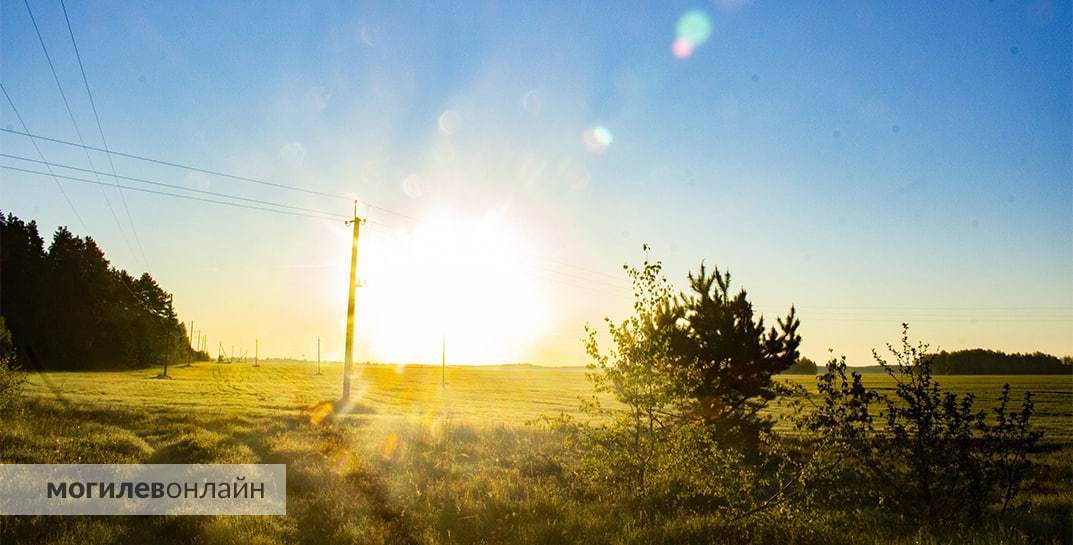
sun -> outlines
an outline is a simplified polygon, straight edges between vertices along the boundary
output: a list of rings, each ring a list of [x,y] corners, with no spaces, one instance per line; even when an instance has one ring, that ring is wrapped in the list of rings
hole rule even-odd
[[[527,239],[499,211],[468,219],[449,212],[438,212],[427,217],[408,230],[394,233],[375,232],[362,246],[363,285],[358,294],[358,352],[373,361],[401,363],[439,363],[441,341],[446,341],[449,363],[468,364],[516,363],[525,361],[547,324],[546,298],[527,266]]]

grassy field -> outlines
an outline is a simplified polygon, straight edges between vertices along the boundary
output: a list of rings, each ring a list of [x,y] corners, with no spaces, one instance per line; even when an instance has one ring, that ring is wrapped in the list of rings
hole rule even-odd
[[[579,534],[601,542],[646,542],[646,529],[614,515],[613,510],[562,491],[571,489],[570,476],[544,453],[555,443],[533,420],[576,411],[579,397],[592,394],[583,370],[519,366],[447,368],[447,388],[441,387],[439,367],[366,366],[359,369],[354,402],[346,414],[334,414],[330,403],[340,392],[341,366],[325,365],[320,376],[310,366],[295,364],[200,364],[169,369],[169,380],[156,379],[157,370],[104,373],[52,373],[28,376],[27,401],[21,410],[0,416],[0,463],[286,463],[288,467],[288,516],[282,517],[9,517],[0,519],[0,542],[65,543],[160,542],[199,543],[562,543]],[[1026,389],[1036,393],[1037,424],[1053,451],[1044,457],[1052,487],[1037,489],[1033,500],[1047,513],[1065,513],[1065,521],[1041,520],[1037,524],[1069,526],[1070,446],[1073,442],[1073,381],[1063,376],[939,376],[939,381],[954,391],[975,393],[984,408],[1009,381],[1018,397]],[[892,542],[889,536],[847,536],[844,543]],[[890,388],[890,378],[866,375],[867,386]],[[988,542],[1031,542],[1028,534]],[[787,378],[815,390],[812,377]],[[919,542],[919,536],[903,536],[906,543]]]

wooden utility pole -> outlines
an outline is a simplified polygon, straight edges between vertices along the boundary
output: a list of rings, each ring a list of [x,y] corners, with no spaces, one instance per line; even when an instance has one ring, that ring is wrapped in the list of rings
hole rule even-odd
[[[345,339],[345,356],[344,365],[342,401],[348,401],[350,397],[351,376],[353,360],[353,342],[355,319],[355,290],[357,281],[356,270],[358,255],[359,229],[361,224],[364,220],[357,217],[357,201],[355,201],[353,219],[346,222],[353,225],[350,272],[348,290],[347,317]]]
[[[254,366],[259,366],[259,339],[255,339],[255,351]]]
[[[192,364],[194,352],[196,350],[195,346],[194,335],[194,322],[195,321],[191,320],[190,325],[190,329],[188,332],[188,338],[189,344],[187,352],[187,358],[186,366],[188,367]]]
[[[167,379],[168,375],[167,376],[168,369],[168,361],[173,354],[174,350],[177,345],[176,340],[174,334],[169,337],[169,341],[170,346],[168,351],[165,355],[163,366],[163,371],[162,376]]]

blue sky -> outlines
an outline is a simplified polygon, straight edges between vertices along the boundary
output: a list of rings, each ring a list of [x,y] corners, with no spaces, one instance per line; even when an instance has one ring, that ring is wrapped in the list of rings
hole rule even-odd
[[[629,309],[618,267],[639,259],[641,242],[648,242],[676,282],[702,260],[728,268],[766,314],[798,304],[806,354],[821,359],[829,348],[866,364],[870,349],[896,337],[900,321],[910,321],[916,335],[942,348],[980,347],[1073,354],[1073,235],[1070,4],[1061,2],[806,3],[725,0],[705,3],[435,3],[423,5],[72,2],[67,6],[110,148],[361,198],[418,220],[368,209],[377,223],[362,263],[387,279],[362,289],[363,300],[406,301],[411,314],[427,313],[419,298],[403,299],[390,279],[430,261],[408,250],[422,221],[435,217],[456,226],[489,225],[512,238],[470,239],[471,252],[500,245],[523,255],[532,307],[512,303],[506,287],[476,273],[474,285],[440,287],[473,304],[454,332],[457,361],[581,362],[580,324]],[[107,189],[119,226],[98,187],[65,184],[86,224],[82,228],[50,179],[4,170],[1,208],[39,221],[46,232],[63,223],[97,237],[117,266],[150,271],[171,291],[184,318],[200,321],[213,343],[248,345],[258,336],[271,353],[301,355],[320,334],[334,353],[341,345],[348,235],[337,222],[291,218]],[[70,140],[76,138],[22,2],[2,0],[2,81],[33,133]],[[348,203],[116,158],[120,174],[347,214]],[[87,143],[100,145],[58,1],[31,1],[31,5]],[[415,325],[408,342],[386,342],[408,319],[370,302],[364,309],[373,329],[359,330],[359,354],[383,360],[436,360],[439,334]],[[672,54],[677,22],[692,10],[710,22],[710,36],[683,59]],[[491,321],[528,330],[494,350],[481,348],[480,330]],[[41,144],[48,160],[88,168],[85,154],[62,146]],[[2,135],[3,153],[37,158],[25,137]],[[139,257],[120,199],[125,199],[147,259]],[[9,106],[3,105],[3,127],[18,129]],[[597,126],[611,139],[592,145]],[[92,155],[98,170],[108,170],[103,154]],[[435,265],[425,275],[435,285]]]

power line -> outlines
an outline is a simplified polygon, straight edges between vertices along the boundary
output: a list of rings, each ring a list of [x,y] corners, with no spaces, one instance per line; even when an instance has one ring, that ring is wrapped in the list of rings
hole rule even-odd
[[[138,160],[165,166],[262,185],[279,189],[295,191],[318,196],[345,200],[349,202],[355,199],[351,196],[311,189],[228,173],[181,163],[157,159],[141,155],[99,148],[69,141],[5,128],[0,128],[2,132],[39,139],[55,143],[113,155],[130,159]],[[364,201],[360,201],[365,206],[414,221],[419,221],[415,217],[384,207]]]
[[[115,175],[116,178],[141,183],[185,191],[244,201],[253,203],[290,209],[337,217],[343,219],[349,217],[344,215],[321,210],[290,205],[277,203],[206,190],[184,187],[183,186],[123,175]],[[56,167],[88,173],[101,174],[107,174],[92,170],[59,163],[44,161],[4,153],[0,153],[0,157],[41,164],[51,167]]]
[[[60,0],[61,6],[79,67],[81,75],[96,123],[101,140],[105,150],[109,150],[100,119],[85,71],[81,57],[66,8],[64,0]],[[128,206],[124,193],[119,189],[119,193],[124,210],[131,228],[132,234],[146,268],[150,268],[150,266]],[[119,187],[114,163],[111,154],[107,154],[109,165],[117,188]]]
[[[621,276],[589,269],[563,261],[556,259],[542,256],[538,254],[526,252],[527,254],[546,262],[554,264],[557,264],[571,268],[594,275],[603,276],[615,280],[622,280]]]
[[[136,154],[101,148],[31,133],[27,131],[22,132],[5,128],[0,128],[2,132],[79,148],[161,165],[176,168],[253,183],[270,187],[295,191],[319,196],[353,201],[353,197],[290,185],[203,168],[187,164],[158,159]],[[617,278],[613,275],[593,270],[535,254],[529,254],[538,259],[550,263],[555,263],[587,274],[603,276],[609,278]],[[415,222],[420,221],[413,216],[364,201],[362,202],[365,206]],[[372,223],[388,227],[388,225],[381,222],[368,220]],[[565,275],[578,277],[574,273],[558,272]],[[119,178],[130,179],[129,177],[118,176]]]
[[[631,291],[632,287],[619,283],[615,283],[605,280],[601,280],[554,269],[549,267],[541,267],[542,270],[552,273],[557,274],[571,278],[586,281],[599,283],[602,285],[621,290]]]
[[[265,211],[294,216],[318,219],[336,219],[333,217],[319,216],[311,214],[269,208],[204,198],[194,196],[171,193],[130,186],[121,186],[123,189],[177,198],[255,210]],[[57,177],[77,182],[99,185],[111,185],[104,182],[62,175],[56,175]],[[49,175],[48,173],[4,165],[0,165],[0,168],[20,172],[45,176]]]
[[[124,189],[163,196],[266,212],[316,219],[333,219],[347,217],[340,214],[241,197],[215,192],[199,190],[136,178],[119,176],[121,178],[154,185],[278,207],[299,210],[294,212],[283,210],[197,197],[123,185]],[[1032,317],[958,316],[938,317],[932,316],[910,318],[913,322],[954,321],[985,322],[1036,322],[1045,321],[1068,322],[1073,318],[1060,316]],[[548,276],[541,278],[569,287],[607,293],[614,293],[624,287],[595,279],[581,277],[546,267],[530,268],[530,274],[549,273],[567,275],[593,284],[582,284]],[[42,172],[5,165],[0,165],[2,169],[98,185],[111,185],[104,182],[46,172]],[[811,321],[858,322],[886,322],[897,319],[848,317],[812,316]],[[0,153],[0,157],[12,158],[57,167],[85,171],[84,169]],[[974,307],[920,307],[916,310],[970,310]],[[913,310],[913,307],[827,307],[828,309],[841,308],[852,309],[879,308]],[[1056,307],[985,307],[994,310],[1060,308]],[[385,230],[384,234],[397,238],[392,232]],[[797,308],[814,308],[808,305],[801,305]],[[373,222],[379,226],[387,226],[378,222]]]
[[[85,232],[90,232],[86,224],[58,178],[54,174],[49,165],[48,169],[60,192]],[[13,111],[20,125],[27,133],[29,131],[25,122],[10,96],[0,81],[0,91],[2,91],[9,105]],[[30,138],[31,142],[42,161],[47,164],[46,158],[37,143],[36,139]]]
[[[79,127],[56,71],[54,64],[48,51],[28,0],[23,1],[29,15],[40,45],[44,54],[68,115],[91,168],[95,169]],[[107,207],[118,227],[125,245],[133,253],[130,243],[104,189],[105,184],[101,183],[101,193],[105,200]]]

